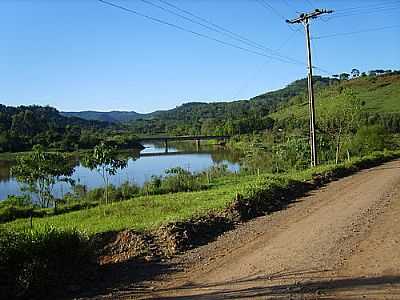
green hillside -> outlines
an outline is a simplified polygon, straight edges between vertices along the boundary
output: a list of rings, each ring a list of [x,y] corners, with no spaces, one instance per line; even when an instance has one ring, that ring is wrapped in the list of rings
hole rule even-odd
[[[272,127],[271,119],[267,117],[269,113],[273,112],[286,103],[293,97],[301,97],[306,94],[307,87],[307,83],[306,79],[300,79],[279,90],[268,92],[250,99],[230,102],[215,102],[211,103],[193,102],[189,102],[170,110],[155,112],[144,118],[137,119],[131,122],[130,126],[133,132],[139,134],[154,135],[166,133],[175,135],[194,134],[229,134],[248,133]],[[314,80],[317,88],[323,88],[339,82],[338,79],[315,76]]]
[[[376,114],[383,113],[400,113],[400,74],[390,74],[372,77],[368,76],[341,82],[341,83],[322,89],[317,89],[315,98],[316,108],[316,113],[327,111],[344,101],[344,97],[342,91],[347,88],[352,90],[357,97],[363,102],[362,110],[367,113],[372,113]],[[308,119],[308,101],[305,94],[302,98],[292,98],[287,106],[270,115],[275,121],[283,125],[286,120],[299,119],[297,120]]]

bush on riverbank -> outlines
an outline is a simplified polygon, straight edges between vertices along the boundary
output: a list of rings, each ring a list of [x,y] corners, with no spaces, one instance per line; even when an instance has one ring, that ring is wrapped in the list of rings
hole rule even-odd
[[[170,193],[185,192],[190,192],[203,190],[208,188],[207,184],[201,174],[196,174],[178,167],[165,170],[166,175],[165,177],[159,176],[152,176],[151,180],[145,183],[141,191],[141,194],[146,195],[157,195]]]
[[[2,295],[2,299],[30,299],[34,298],[39,299],[46,296],[48,297],[48,293],[59,288],[65,289],[65,284],[70,284],[76,280],[82,280],[85,271],[89,270],[93,261],[94,255],[87,236],[75,230],[63,230],[49,227],[41,231],[26,231],[18,232],[6,230],[0,230],[0,295]]]

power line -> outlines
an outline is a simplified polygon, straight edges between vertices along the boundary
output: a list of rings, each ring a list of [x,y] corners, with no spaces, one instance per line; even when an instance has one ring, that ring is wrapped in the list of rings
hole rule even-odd
[[[257,0],[260,5],[261,5],[268,10],[270,10],[276,15],[280,18],[284,20],[286,20],[285,16],[284,16],[277,10],[272,6],[265,0]],[[288,26],[290,30],[295,32],[295,31],[299,32],[299,30],[297,30],[293,29],[289,24]]]
[[[248,87],[250,81],[249,79],[243,83],[237,91],[232,98],[233,99],[237,98],[237,97],[242,91]],[[286,39],[285,39],[277,49],[277,51],[278,51],[282,50],[287,43],[295,36],[296,32],[292,32],[292,34]],[[268,59],[261,64],[260,64],[254,73],[251,77],[251,79],[252,81],[255,77],[261,70],[270,60]]]
[[[393,6],[391,7],[387,7],[371,10],[362,11],[339,13],[334,15],[334,17],[338,17],[353,16],[366,15],[378,13],[400,9],[400,6]]]
[[[201,26],[207,29],[221,34],[252,47],[256,48],[263,51],[271,52],[276,56],[291,61],[302,64],[302,62],[286,56],[281,55],[277,51],[246,38],[234,33],[208,21],[176,6],[167,2],[168,1],[159,0],[159,1],[176,9],[197,18],[198,19],[202,19],[202,23],[197,21],[171,10],[167,8],[156,4],[151,1],[147,0],[139,0],[152,6],[168,12],[169,13],[184,19],[190,22]],[[211,26],[207,25],[208,22]]]
[[[286,19],[280,12],[271,5],[265,0],[260,0],[259,2],[263,4],[265,8],[266,7],[267,7],[276,14],[276,15],[284,20]]]
[[[312,8],[314,8],[314,4],[310,1],[312,0],[307,0],[305,1],[309,4],[310,8],[314,9]]]
[[[341,36],[351,35],[369,32],[378,31],[395,28],[399,28],[400,26],[400,25],[394,25],[392,26],[387,26],[375,28],[368,29],[357,31],[340,33],[328,34],[329,35],[316,36],[312,38],[314,40],[328,38],[332,37]]]
[[[264,48],[269,49],[274,52],[276,52],[276,51],[261,44],[251,40],[241,35],[231,31],[225,28],[206,19],[192,13],[175,5],[164,0],[157,0],[169,6],[174,8],[179,11],[183,12],[204,22],[228,34],[235,36],[240,39],[242,39],[249,42],[253,44]]]
[[[368,9],[374,9],[384,7],[389,4],[396,4],[400,3],[400,1],[389,1],[385,3],[379,2],[381,3],[372,4],[363,6],[353,7],[341,9],[337,9],[336,12],[341,13],[341,12],[356,11]]]
[[[137,11],[117,4],[104,0],[96,0],[102,3],[125,11],[147,19],[152,21],[158,23],[172,27],[181,31],[183,31],[215,42],[253,54],[277,60],[286,63],[299,65],[301,63],[296,63],[291,61],[285,60],[285,59],[262,53],[240,46],[209,36],[205,34],[194,31],[190,29],[185,28],[179,25],[165,21],[161,19],[144,14]]]
[[[283,0],[283,1],[289,8],[293,8],[292,7],[289,3],[288,0]]]
[[[334,14],[331,18],[331,19],[336,18],[353,16],[366,15],[379,13],[384,12],[391,11],[395,10],[400,9],[400,6],[399,6],[395,5],[397,6],[385,7],[377,8],[370,10],[366,10],[354,11],[338,13]]]
[[[392,6],[395,4],[400,4],[400,1],[396,0],[398,1],[389,1],[385,3],[381,3],[383,2],[368,5],[364,6],[353,7],[341,9],[336,10],[334,14],[327,19],[321,18],[324,22],[327,22],[331,20],[336,18],[347,17],[372,14],[379,13],[383,11],[391,10],[395,10],[399,8],[400,8],[398,5]]]

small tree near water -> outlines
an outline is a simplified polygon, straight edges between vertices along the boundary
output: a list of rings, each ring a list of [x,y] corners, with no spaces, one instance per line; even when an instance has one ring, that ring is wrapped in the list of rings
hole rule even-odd
[[[342,93],[342,101],[337,101],[327,110],[320,112],[318,121],[319,121],[318,125],[320,130],[331,138],[332,142],[335,146],[335,159],[336,165],[339,161],[340,155],[342,148],[345,144],[350,145],[351,141],[351,136],[356,132],[360,125],[360,114],[363,103],[352,89],[345,89]],[[346,150],[348,159],[351,159],[348,146]]]
[[[19,182],[24,183],[23,190],[36,194],[41,207],[49,207],[52,202],[56,211],[57,208],[57,200],[53,195],[53,189],[55,184],[60,181],[71,182],[70,176],[73,174],[73,166],[69,161],[65,155],[57,152],[45,152],[43,147],[39,145],[33,146],[33,151],[26,155],[21,156],[17,158],[15,166],[11,168],[11,173]]]
[[[88,168],[92,170],[96,170],[101,176],[103,180],[105,192],[105,199],[106,205],[108,202],[109,195],[108,191],[109,185],[109,181],[110,177],[116,174],[119,169],[124,169],[127,165],[127,161],[119,159],[115,147],[109,146],[103,142],[96,146],[91,154],[87,155],[83,160],[83,165]]]

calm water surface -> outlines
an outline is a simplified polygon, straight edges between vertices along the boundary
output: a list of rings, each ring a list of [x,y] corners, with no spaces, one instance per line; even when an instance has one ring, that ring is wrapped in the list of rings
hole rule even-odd
[[[127,181],[136,183],[141,186],[154,175],[164,175],[166,169],[178,166],[191,171],[196,172],[204,170],[213,165],[223,163],[228,165],[229,170],[234,171],[238,171],[240,167],[239,164],[240,155],[220,147],[202,146],[198,153],[196,147],[188,144],[178,145],[169,148],[166,154],[165,149],[162,145],[146,144],[145,149],[140,152],[140,155],[132,153],[133,158],[129,159],[127,167],[111,177],[111,183],[117,186]],[[19,183],[10,175],[10,169],[14,162],[0,160],[0,200],[6,199],[8,195],[22,195]],[[75,168],[72,178],[78,183],[86,185],[89,189],[102,186],[103,182],[101,177],[96,171],[92,171],[78,164]],[[61,197],[70,190],[70,186],[64,183],[56,185],[54,193],[57,197]]]

